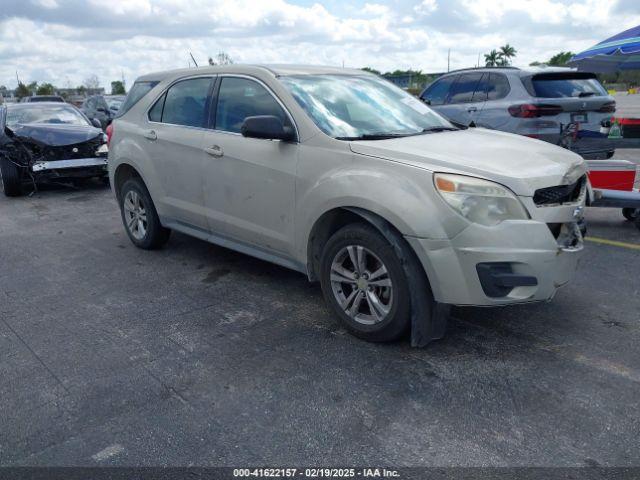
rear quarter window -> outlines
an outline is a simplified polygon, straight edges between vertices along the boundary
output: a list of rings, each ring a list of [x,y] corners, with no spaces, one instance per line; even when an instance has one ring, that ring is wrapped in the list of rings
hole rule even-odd
[[[135,82],[122,105],[118,111],[117,117],[120,117],[130,109],[142,98],[152,89],[160,82],[156,81],[144,81],[142,82]]]

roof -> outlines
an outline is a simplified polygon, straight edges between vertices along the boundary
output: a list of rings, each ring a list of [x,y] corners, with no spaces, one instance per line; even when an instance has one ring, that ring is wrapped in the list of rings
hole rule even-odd
[[[170,76],[178,76],[181,74],[208,74],[231,73],[239,73],[250,74],[260,72],[262,73],[269,72],[275,76],[286,75],[311,75],[315,74],[356,75],[371,75],[367,72],[359,69],[344,68],[328,66],[291,65],[283,64],[248,65],[243,64],[206,66],[165,71],[155,72],[140,76],[136,81],[160,81]]]
[[[574,69],[563,67],[558,67],[542,65],[538,66],[531,66],[523,68],[513,67],[474,67],[455,70],[442,74],[445,75],[455,74],[463,72],[481,72],[492,71],[490,72],[500,71],[504,73],[511,72],[519,76],[527,76],[532,74],[545,73],[568,72],[573,71]]]

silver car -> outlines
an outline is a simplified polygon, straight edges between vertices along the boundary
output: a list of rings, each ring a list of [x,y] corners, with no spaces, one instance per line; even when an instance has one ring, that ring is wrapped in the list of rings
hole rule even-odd
[[[616,103],[592,73],[579,72],[565,68],[533,68],[526,70],[509,67],[505,68],[484,68],[455,71],[444,75],[431,84],[421,93],[420,98],[434,109],[452,121],[465,125],[473,124],[484,127],[518,134],[558,144],[561,136],[561,130],[571,123],[579,124],[582,131],[599,132],[602,121],[608,119],[615,113]],[[606,142],[587,141],[577,142],[575,151],[589,158],[611,157],[613,152]]]
[[[109,171],[127,234],[135,245],[146,250],[163,246],[173,229],[304,273],[311,281],[319,281],[327,302],[349,331],[369,341],[392,341],[410,330],[413,345],[423,345],[444,335],[449,305],[498,305],[547,300],[572,277],[584,243],[578,227],[588,186],[583,158],[564,149],[524,137],[478,128],[458,128],[416,98],[378,77],[358,70],[317,67],[230,65],[156,73],[138,79],[107,133],[110,138]]]

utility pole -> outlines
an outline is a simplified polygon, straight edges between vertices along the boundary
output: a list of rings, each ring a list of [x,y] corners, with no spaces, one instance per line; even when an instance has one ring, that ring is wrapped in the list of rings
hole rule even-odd
[[[447,64],[447,72],[450,72],[450,56],[451,50],[450,47],[448,51]]]

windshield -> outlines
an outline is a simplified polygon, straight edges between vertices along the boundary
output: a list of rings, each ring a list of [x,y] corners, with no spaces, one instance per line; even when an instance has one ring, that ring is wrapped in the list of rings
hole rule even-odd
[[[72,106],[64,105],[41,105],[8,107],[7,112],[6,125],[11,127],[17,124],[42,123],[51,124],[88,125],[89,123],[81,113]]]
[[[303,75],[280,77],[281,81],[318,127],[329,136],[340,139],[359,139],[357,138],[414,135],[430,130],[454,128],[450,123],[419,100],[383,79],[368,75]]]

